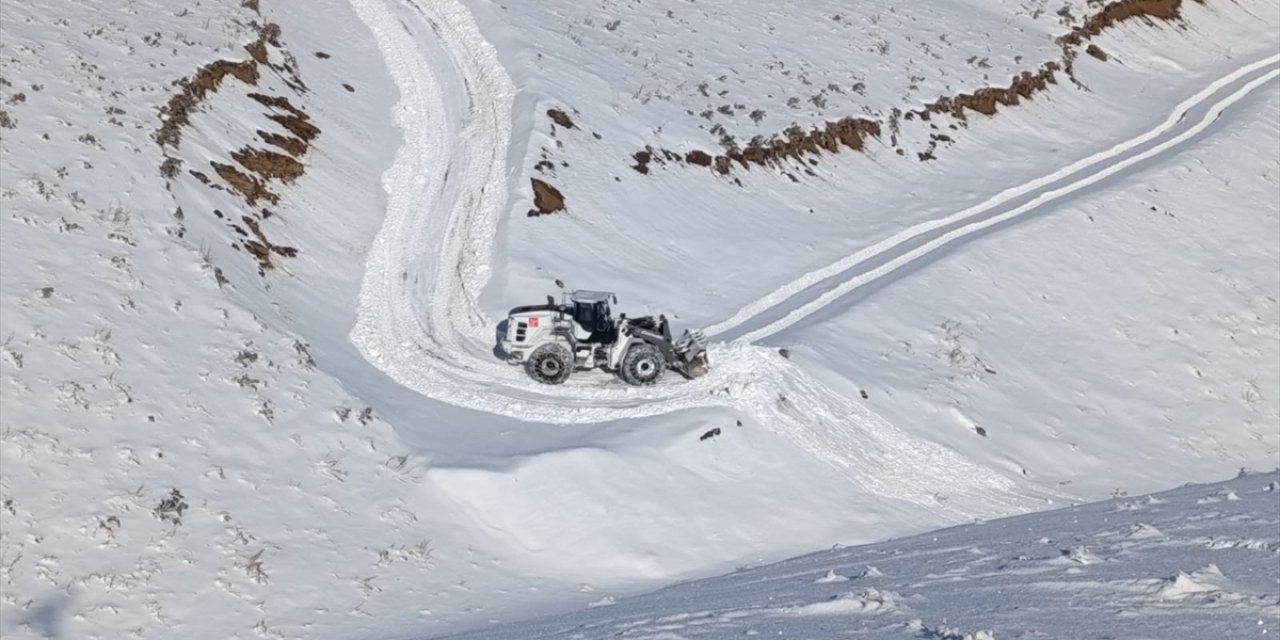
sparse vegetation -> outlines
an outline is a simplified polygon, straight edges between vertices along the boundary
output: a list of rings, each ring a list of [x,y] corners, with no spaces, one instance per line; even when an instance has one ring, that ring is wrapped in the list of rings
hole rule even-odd
[[[163,497],[154,509],[152,513],[159,519],[164,522],[177,526],[182,524],[182,518],[185,511],[189,507],[182,494],[178,489],[174,488],[167,496]]]
[[[944,114],[963,122],[968,111],[993,117],[1001,107],[1014,106],[1057,83],[1056,75],[1062,71],[1074,82],[1072,63],[1081,47],[1090,55],[1104,62],[1109,57],[1096,45],[1087,41],[1114,25],[1127,20],[1177,20],[1181,18],[1181,0],[1117,0],[1100,7],[1096,13],[1080,22],[1066,7],[1058,12],[1064,24],[1079,24],[1057,40],[1063,51],[1059,59],[1047,61],[1034,71],[1025,71],[1013,77],[1007,86],[991,86],[937,98],[923,109],[901,113],[905,120],[929,120],[931,116]],[[883,125],[887,124],[894,134],[890,142],[899,155],[904,155],[897,134],[899,115],[883,120],[851,116],[808,132],[793,126],[776,135],[755,139],[745,148],[739,150],[721,124],[716,124],[709,132],[722,136],[723,154],[714,156],[710,166],[721,175],[729,174],[735,166],[747,169],[750,165],[771,166],[782,171],[795,182],[795,174],[785,169],[787,162],[800,160],[802,154],[818,156],[823,151],[833,153],[844,147],[861,151],[866,134],[877,138]],[[647,175],[649,162],[665,150],[647,147],[634,155],[636,171]],[[838,84],[828,83],[826,88],[806,100],[819,110],[828,108],[828,92],[844,93]],[[847,128],[850,123],[859,123],[857,136],[838,137],[840,143],[830,144],[832,128]],[[734,116],[735,106],[725,104],[699,113],[701,118],[711,120],[715,115]],[[915,154],[920,161],[934,160],[938,141],[931,141],[926,149]],[[980,69],[992,68],[988,57],[971,56],[966,62]],[[880,41],[872,48],[881,55],[890,55],[890,42]],[[709,166],[687,160],[693,153],[700,161],[707,152],[692,150],[680,154],[690,164]],[[909,90],[917,90],[925,77],[912,74]],[[701,96],[710,97],[709,84],[703,81],[695,88]],[[855,94],[865,95],[865,83],[860,81],[850,87]],[[792,109],[800,109],[801,98],[790,97],[785,104]],[[758,122],[763,119],[763,110],[750,113],[751,120]],[[802,75],[799,79],[802,85],[812,84]],[[805,167],[801,172],[812,176],[812,171]],[[880,17],[874,16],[871,23],[879,23]]]
[[[290,185],[305,173],[305,165],[300,161],[321,131],[310,120],[310,116],[284,96],[275,96],[250,91],[247,96],[268,109],[267,118],[285,129],[289,135],[257,129],[260,139],[284,152],[247,146],[228,153],[235,165],[210,159],[209,165],[217,176],[251,208],[260,201],[277,204],[280,196],[267,185],[273,182]],[[280,41],[280,29],[275,23],[256,24],[257,38],[244,47],[249,57],[243,61],[219,60],[204,66],[189,79],[181,81],[182,90],[173,96],[161,111],[161,125],[154,138],[165,152],[160,168],[161,176],[170,181],[179,178],[182,161],[174,155],[181,144],[181,131],[189,125],[191,115],[219,89],[227,76],[234,77],[249,86],[256,86],[260,79],[260,67],[270,68],[294,91],[305,94],[306,86],[297,75],[296,62]],[[296,248],[275,244],[268,239],[258,219],[248,215],[241,215],[238,222],[215,210],[215,216],[227,222],[231,230],[241,237],[237,248],[242,248],[256,260],[262,275],[274,267],[274,256],[291,257],[297,254]],[[210,188],[225,189],[200,171],[189,169],[189,174]],[[262,221],[272,216],[268,209],[254,210]],[[220,268],[213,272],[220,286],[227,281]],[[269,48],[278,51],[283,62],[274,62]],[[317,53],[317,57],[326,58],[327,54]]]
[[[242,566],[247,577],[257,584],[266,584],[269,578],[262,560],[264,550],[261,549],[244,559]]]

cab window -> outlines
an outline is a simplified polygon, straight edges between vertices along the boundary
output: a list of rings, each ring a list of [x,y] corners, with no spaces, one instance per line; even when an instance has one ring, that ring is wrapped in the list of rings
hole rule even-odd
[[[592,332],[605,331],[609,330],[609,310],[608,303],[603,301],[594,303],[580,302],[575,303],[574,318],[575,322],[585,329]]]

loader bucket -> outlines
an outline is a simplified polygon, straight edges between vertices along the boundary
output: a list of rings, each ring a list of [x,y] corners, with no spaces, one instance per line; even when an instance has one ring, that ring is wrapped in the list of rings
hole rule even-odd
[[[709,369],[709,362],[706,353],[702,352],[690,358],[686,365],[686,370],[690,378],[697,378],[706,374]]]
[[[696,329],[692,330],[686,330],[680,338],[676,340],[673,346],[677,357],[676,368],[689,378],[696,378],[706,374],[709,368],[709,361],[707,357],[707,346],[708,342],[702,331]]]

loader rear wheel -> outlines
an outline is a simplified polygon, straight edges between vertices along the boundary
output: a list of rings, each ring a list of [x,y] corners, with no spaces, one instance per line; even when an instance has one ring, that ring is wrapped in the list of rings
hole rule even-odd
[[[654,384],[660,379],[666,368],[666,362],[660,350],[654,345],[645,343],[636,345],[629,348],[621,363],[619,373],[622,379],[629,384],[639,386],[645,386]]]
[[[525,365],[526,373],[534,380],[544,384],[562,384],[569,376],[572,369],[572,357],[568,349],[559,344],[552,343],[543,345],[534,350],[527,359]]]

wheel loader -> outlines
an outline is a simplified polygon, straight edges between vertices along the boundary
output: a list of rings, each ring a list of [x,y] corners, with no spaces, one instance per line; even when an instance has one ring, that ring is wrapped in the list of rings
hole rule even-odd
[[[500,344],[509,365],[523,365],[531,379],[546,384],[562,384],[574,370],[602,369],[616,374],[627,384],[643,386],[657,383],[669,368],[690,379],[703,375],[708,371],[707,340],[701,330],[687,330],[673,341],[665,315],[628,318],[624,313],[614,318],[610,304],[617,304],[617,297],[611,292],[576,290],[563,293],[558,304],[550,294],[545,304],[522,306],[511,309],[508,315],[506,332]]]

